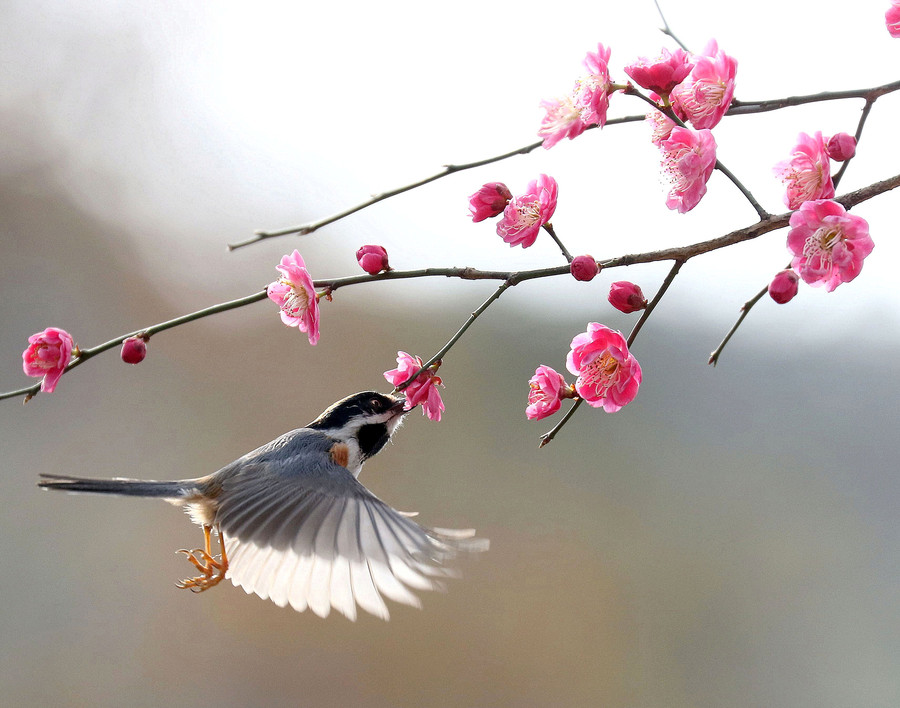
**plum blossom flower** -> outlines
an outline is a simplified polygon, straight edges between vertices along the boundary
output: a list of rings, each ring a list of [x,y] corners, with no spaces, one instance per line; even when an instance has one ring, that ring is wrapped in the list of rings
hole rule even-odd
[[[610,303],[617,309],[624,313],[629,314],[647,308],[648,303],[640,287],[635,284],[628,281],[618,281],[611,284],[608,299]]]
[[[504,210],[504,215],[497,225],[497,233],[510,247],[520,245],[525,249],[534,244],[541,227],[550,221],[556,209],[558,185],[552,177],[542,174],[537,179],[530,181],[524,194],[511,200]]]
[[[417,405],[422,404],[423,414],[433,421],[440,422],[442,412],[445,408],[437,386],[442,384],[442,379],[435,374],[436,367],[431,367],[424,371],[401,392],[407,398],[403,408],[408,411],[413,409]],[[400,350],[397,357],[398,368],[384,372],[384,378],[394,386],[398,386],[406,382],[423,364],[423,360],[419,356],[414,357]]]
[[[356,255],[360,267],[366,272],[371,275],[375,275],[383,271],[391,270],[388,260],[388,255],[386,249],[379,245],[364,245],[357,250]]]
[[[75,348],[74,341],[70,334],[59,328],[50,327],[29,337],[29,345],[23,353],[23,369],[25,374],[34,377],[42,377],[40,391],[49,393],[53,392],[60,378],[66,369]]]
[[[675,122],[661,111],[656,109],[651,109],[646,115],[646,120],[651,129],[651,143],[660,148],[663,142],[669,138],[672,130],[676,126]],[[661,96],[651,91],[650,98],[661,105]]]
[[[546,111],[537,135],[543,139],[542,145],[544,149],[550,149],[565,137],[571,140],[583,133],[587,126],[582,117],[582,108],[576,104],[575,99],[571,94],[557,99],[541,101],[541,107]]]
[[[502,213],[512,197],[511,192],[505,184],[500,182],[492,182],[483,185],[478,191],[469,197],[469,207],[473,222],[479,222],[497,216]]]
[[[673,53],[664,47],[658,57],[651,59],[641,57],[624,68],[625,73],[643,88],[667,96],[675,86],[681,83],[692,70],[692,61],[690,55],[678,47]]]
[[[845,132],[841,132],[830,137],[825,143],[825,151],[830,158],[837,162],[843,162],[848,160],[855,156],[857,142],[855,137]]]
[[[670,182],[671,188],[666,201],[666,206],[681,213],[686,213],[695,207],[706,193],[706,184],[716,164],[716,143],[710,130],[706,129],[695,131],[677,126],[672,129],[670,136],[660,144],[663,172]]]
[[[900,0],[891,0],[891,6],[885,13],[885,21],[888,30],[892,38],[900,38]]]
[[[588,52],[583,62],[588,74],[577,81],[576,104],[581,107],[581,117],[586,125],[598,124],[602,127],[606,122],[606,116],[609,104],[609,95],[613,87],[610,77],[608,66],[611,50],[598,43],[597,52]]]
[[[734,96],[737,61],[732,57],[719,50],[717,43],[713,38],[707,45],[701,54],[693,57],[694,64],[689,76],[671,91],[670,97],[676,114],[684,120],[688,120],[697,129],[711,129],[721,120],[731,103]]]
[[[595,259],[589,255],[582,255],[574,257],[570,264],[570,272],[576,280],[583,281],[591,281],[599,272],[599,267]]]
[[[295,249],[292,254],[283,256],[280,263],[276,268],[281,273],[281,277],[267,287],[267,296],[281,308],[280,316],[284,324],[291,327],[296,326],[299,330],[307,333],[310,344],[315,345],[319,339],[319,312],[317,295],[311,277],[299,252]]]
[[[791,209],[797,209],[804,201],[832,198],[835,193],[830,170],[830,162],[827,154],[824,140],[821,132],[817,131],[813,136],[800,132],[790,158],[777,164],[773,169],[775,173],[787,186],[784,202]]]
[[[536,370],[534,375],[529,382],[528,406],[526,408],[526,417],[531,420],[538,420],[549,416],[558,411],[561,405],[561,400],[569,392],[569,387],[562,375],[557,372],[549,366],[541,365]]]
[[[589,323],[587,331],[576,336],[571,343],[571,349],[567,357],[567,369],[577,377],[574,387],[577,394],[593,407],[601,407],[608,412],[616,412],[633,400],[637,393],[642,379],[641,367],[628,349],[627,343],[621,333],[598,323]]]
[[[608,69],[608,63],[611,50],[598,43],[597,52],[588,52],[583,62],[587,74],[577,80],[571,92],[565,96],[549,101],[542,101],[541,106],[546,111],[538,134],[543,140],[543,147],[548,150],[565,137],[571,140],[583,133],[586,128],[594,124],[605,125],[609,101],[609,94],[613,88]]]
[[[831,292],[842,283],[852,281],[860,272],[865,258],[873,251],[874,244],[870,236],[868,223],[861,217],[848,213],[840,203],[830,200],[805,201],[790,217],[790,229],[787,239],[788,248],[794,256],[791,264],[793,268],[805,282],[813,286],[824,285],[827,292]]]
[[[145,359],[147,351],[146,341],[141,337],[128,337],[123,343],[120,356],[124,362],[130,364],[137,364]]]
[[[794,298],[798,292],[799,276],[792,270],[785,270],[778,273],[773,279],[768,287],[768,293],[773,300],[779,304],[785,304]]]

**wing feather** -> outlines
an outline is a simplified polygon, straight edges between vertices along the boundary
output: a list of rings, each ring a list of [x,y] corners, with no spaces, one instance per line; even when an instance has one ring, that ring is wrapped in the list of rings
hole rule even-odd
[[[223,469],[216,521],[222,531],[230,563],[227,576],[246,591],[299,611],[309,610],[324,618],[333,609],[355,621],[358,607],[382,619],[390,618],[385,599],[420,608],[420,600],[411,590],[434,590],[442,587],[438,579],[454,574],[445,564],[461,550],[485,550],[486,542],[471,538],[473,532],[426,529],[382,502],[361,485],[347,469],[331,461],[326,449],[334,442],[322,434],[301,430],[294,434],[299,439]]]

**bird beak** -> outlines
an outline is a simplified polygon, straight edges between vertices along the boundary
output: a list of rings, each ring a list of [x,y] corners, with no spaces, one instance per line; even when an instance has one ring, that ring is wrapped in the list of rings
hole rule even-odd
[[[403,412],[403,409],[406,403],[406,398],[403,396],[394,396],[395,401],[391,408],[391,410],[399,414]]]

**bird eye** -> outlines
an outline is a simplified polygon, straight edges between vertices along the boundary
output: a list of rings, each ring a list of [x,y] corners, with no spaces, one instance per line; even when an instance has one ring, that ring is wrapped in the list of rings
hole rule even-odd
[[[376,398],[371,398],[370,403],[371,407],[375,410],[379,410],[382,406],[381,407],[381,402],[380,400]]]

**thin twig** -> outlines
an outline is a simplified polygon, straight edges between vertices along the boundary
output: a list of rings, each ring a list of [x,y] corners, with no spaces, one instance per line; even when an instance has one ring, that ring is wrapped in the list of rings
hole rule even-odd
[[[639,332],[678,274],[681,268],[684,264],[686,260],[675,260],[672,267],[660,287],[652,301],[647,306],[642,313],[638,321],[635,325],[627,340],[627,344],[629,348],[632,346]]]
[[[855,141],[859,143],[868,116],[874,103],[874,99],[867,99],[862,111],[855,134]],[[832,182],[836,189],[852,158],[844,161],[840,169],[834,176]]]
[[[543,225],[543,229],[549,234],[560,249],[563,255],[570,264],[574,258],[558,237],[551,223],[547,223]]]
[[[657,11],[663,23],[663,28],[660,28],[662,32],[671,38],[685,51],[689,51],[687,47],[673,32],[670,28],[658,2],[654,0]]]
[[[714,366],[717,364],[719,357],[732,336],[733,336],[753,307],[768,291],[768,286],[766,286],[752,298],[745,303],[741,308],[740,314],[737,320],[716,349],[711,354],[707,363]]]
[[[404,382],[397,386],[397,390],[402,391],[410,384],[424,371],[442,359],[463,335],[479,316],[510,287],[516,284],[516,281],[511,278],[506,280],[474,311],[470,315],[466,321],[440,350],[426,362]]]

